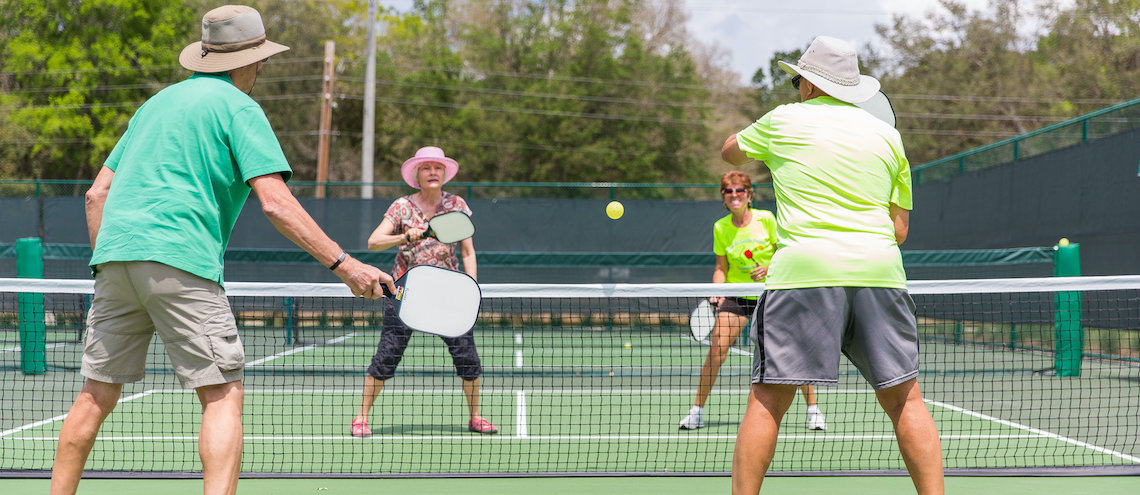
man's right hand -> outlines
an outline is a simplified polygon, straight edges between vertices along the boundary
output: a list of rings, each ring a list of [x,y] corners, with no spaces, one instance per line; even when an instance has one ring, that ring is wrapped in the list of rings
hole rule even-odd
[[[394,294],[396,290],[393,278],[378,268],[364,263],[352,257],[347,257],[341,265],[333,272],[351,289],[353,296],[374,299],[382,298],[384,294],[381,284],[386,285],[389,292]]]

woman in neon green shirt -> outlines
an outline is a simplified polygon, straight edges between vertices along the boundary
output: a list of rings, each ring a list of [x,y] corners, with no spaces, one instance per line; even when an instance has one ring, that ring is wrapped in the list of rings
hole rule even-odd
[[[744,283],[765,281],[768,266],[776,249],[776,233],[775,218],[770,211],[752,209],[753,189],[750,177],[741,171],[729,171],[721,177],[722,202],[730,214],[718,220],[714,225],[714,249],[716,264],[713,275],[713,283]],[[710,347],[703,365],[694,405],[680,424],[680,429],[696,429],[704,427],[703,409],[729,351],[755,310],[757,297],[713,297],[709,300],[716,312],[716,322],[710,337]],[[800,387],[808,407],[808,429],[826,430],[825,418],[815,400],[814,388],[808,384]]]

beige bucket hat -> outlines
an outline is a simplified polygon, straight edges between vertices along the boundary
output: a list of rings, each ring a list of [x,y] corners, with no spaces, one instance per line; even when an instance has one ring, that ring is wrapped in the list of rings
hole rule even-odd
[[[880,88],[880,83],[876,78],[859,74],[858,61],[854,46],[847,42],[836,38],[825,36],[817,36],[795,65],[779,60],[779,65],[787,74],[800,75],[829,95],[839,100],[854,104],[866,101],[876,94]]]
[[[194,42],[183,49],[179,57],[180,64],[187,69],[195,72],[208,73],[225,72],[252,64],[289,49],[289,47],[267,40],[263,23],[259,12],[251,7],[240,5],[226,5],[207,12],[202,21],[202,38],[200,42]]]

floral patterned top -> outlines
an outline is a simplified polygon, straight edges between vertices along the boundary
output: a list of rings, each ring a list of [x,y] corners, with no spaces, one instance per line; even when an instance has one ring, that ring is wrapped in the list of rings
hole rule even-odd
[[[459,262],[456,252],[456,244],[444,244],[435,239],[429,238],[410,243],[398,244],[393,270],[394,277],[398,278],[412,266],[421,265],[431,265],[455,270],[459,270]],[[385,213],[384,218],[389,220],[394,226],[394,234],[401,235],[413,228],[426,231],[429,227],[428,222],[430,218],[415,205],[408,195],[395,200]],[[461,197],[443,191],[440,205],[431,216],[453,211],[461,211],[469,215],[472,213],[467,204]]]

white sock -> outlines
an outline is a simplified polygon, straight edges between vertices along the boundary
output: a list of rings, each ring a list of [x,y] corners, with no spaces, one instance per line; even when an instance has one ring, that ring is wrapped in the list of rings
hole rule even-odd
[[[807,411],[809,414],[814,413],[821,413],[821,411],[818,406],[819,405],[812,405],[808,406]]]
[[[691,409],[690,413],[702,414],[703,412],[703,407],[694,405]]]

